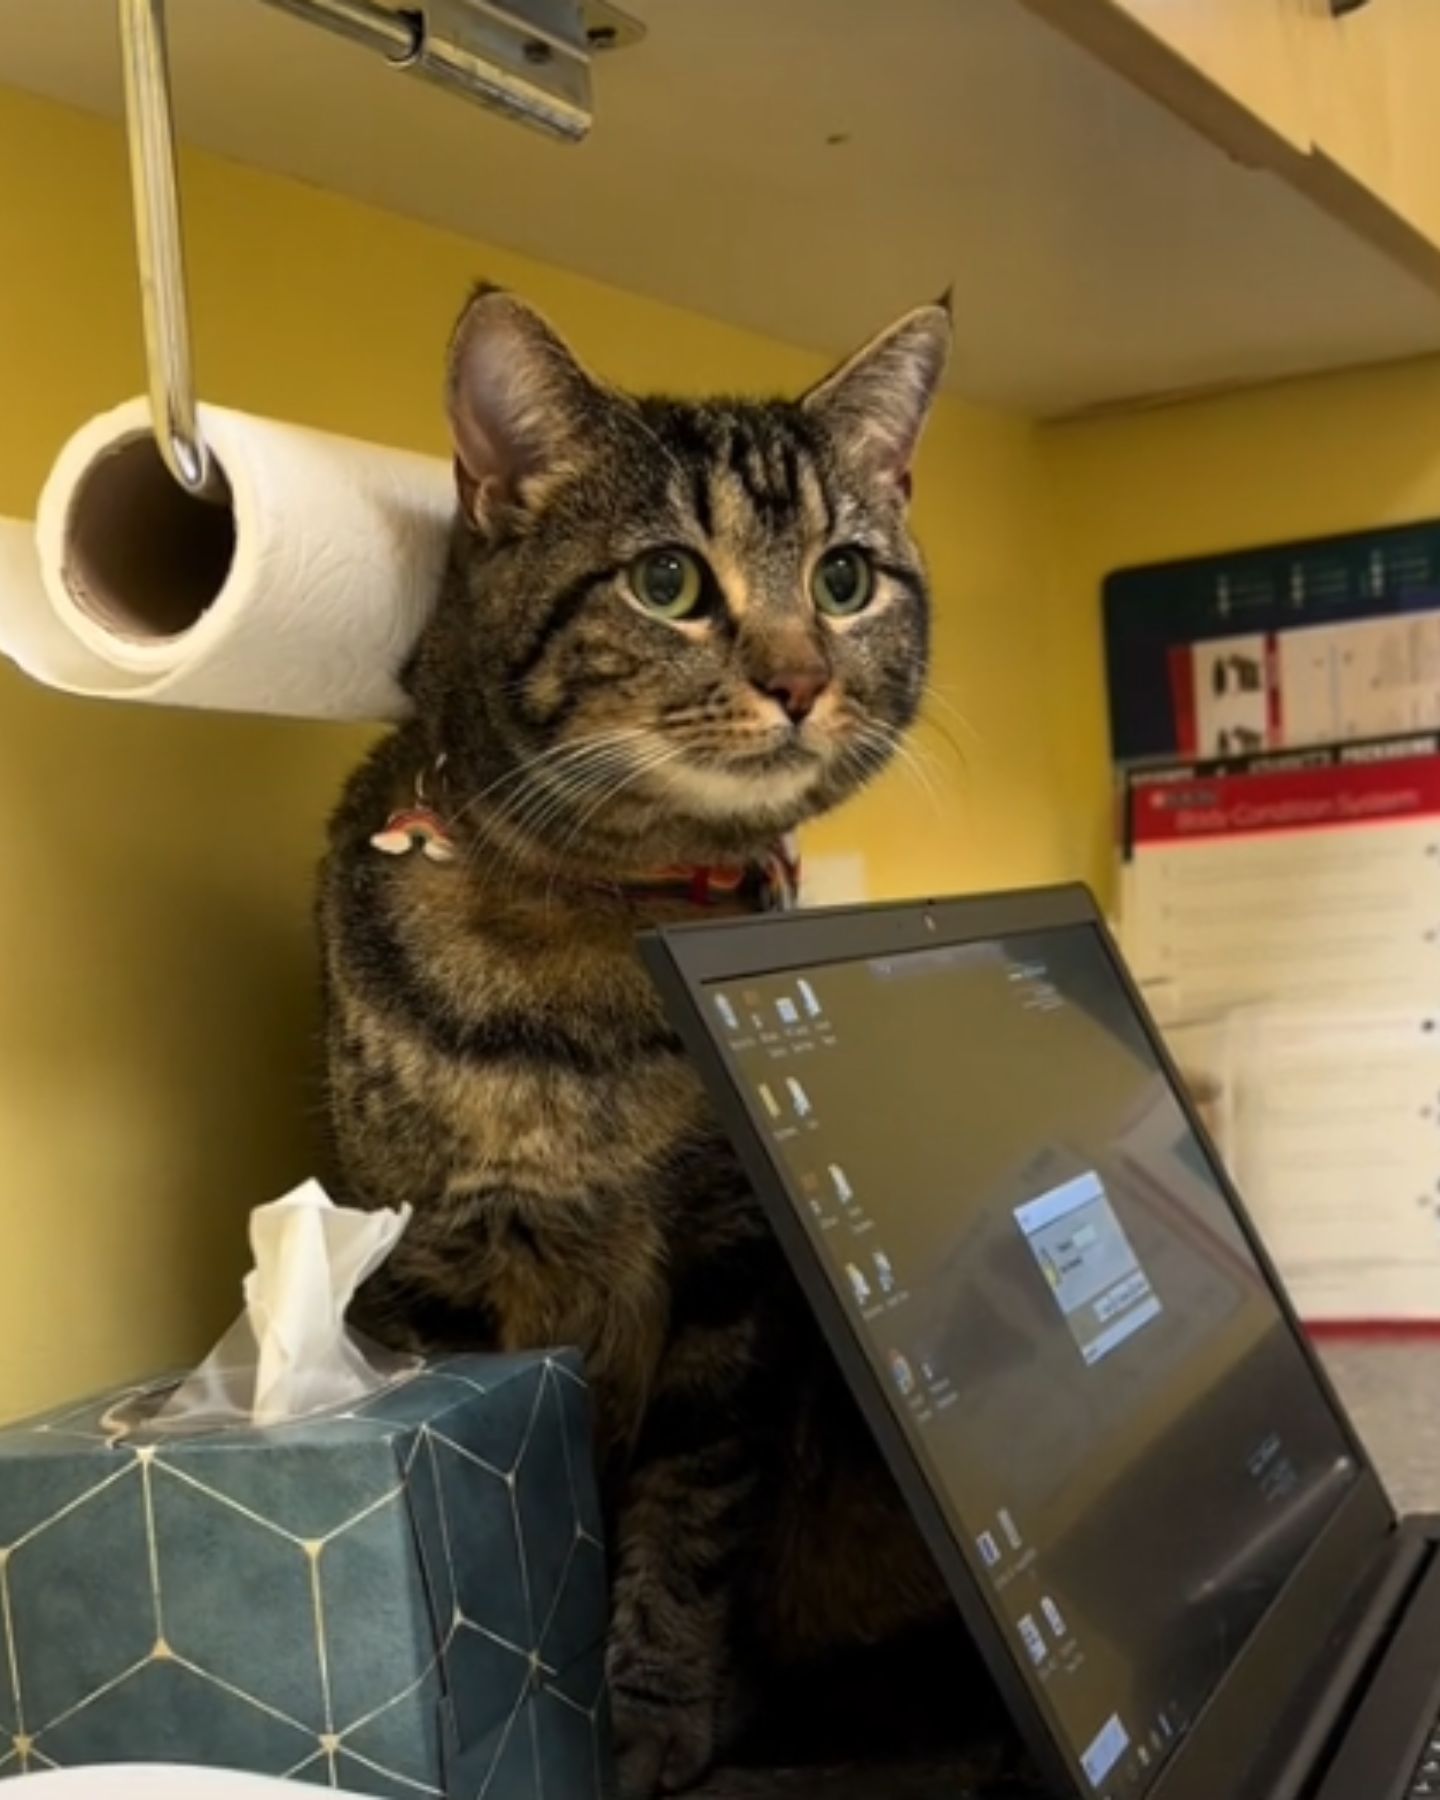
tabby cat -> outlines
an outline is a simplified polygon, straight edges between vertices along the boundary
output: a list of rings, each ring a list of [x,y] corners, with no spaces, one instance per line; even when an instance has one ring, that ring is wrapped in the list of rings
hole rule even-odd
[[[750,1722],[757,1694],[849,1647],[887,1640],[941,1608],[934,1572],[856,1418],[631,946],[646,922],[744,909],[781,899],[792,873],[780,839],[858,789],[883,767],[920,706],[927,667],[927,584],[906,517],[911,459],[948,352],[949,308],[931,305],[906,315],[797,402],[634,398],[592,377],[535,311],[503,291],[481,288],[458,321],[447,372],[460,510],[445,588],[405,677],[415,712],[354,775],[333,822],[322,891],[331,1122],[341,1188],[352,1204],[415,1206],[414,1223],[365,1297],[367,1324],[382,1337],[426,1348],[581,1345],[596,1394],[598,1449],[611,1518],[614,1621],[610,1662],[624,1793],[637,1796],[689,1786]]]

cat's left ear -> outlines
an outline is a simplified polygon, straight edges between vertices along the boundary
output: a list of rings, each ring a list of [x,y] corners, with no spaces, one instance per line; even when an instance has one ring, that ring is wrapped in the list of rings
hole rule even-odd
[[[447,374],[447,393],[461,506],[468,523],[484,536],[494,535],[511,519],[539,505],[548,489],[578,465],[611,404],[605,389],[589,376],[561,338],[535,310],[513,295],[495,287],[479,287],[460,316],[451,341]]]
[[[912,460],[946,365],[952,337],[952,318],[948,293],[941,302],[915,309],[874,338],[804,396],[800,404],[822,422],[841,456],[864,467],[867,473],[892,482],[908,494]]]

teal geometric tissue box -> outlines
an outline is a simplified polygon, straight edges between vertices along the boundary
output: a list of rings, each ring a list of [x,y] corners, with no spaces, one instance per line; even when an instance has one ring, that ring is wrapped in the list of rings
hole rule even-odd
[[[446,1359],[351,1410],[277,1427],[182,1438],[109,1435],[104,1422],[133,1389],[0,1431],[0,1776],[95,1762],[164,1761],[221,1765],[405,1800],[600,1800],[610,1789],[603,1667],[606,1584],[585,1387],[576,1358],[559,1353]]]

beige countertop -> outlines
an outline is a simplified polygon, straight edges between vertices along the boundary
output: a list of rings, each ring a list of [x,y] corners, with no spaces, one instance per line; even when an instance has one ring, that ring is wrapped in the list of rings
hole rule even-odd
[[[1440,1338],[1401,1340],[1352,1340],[1321,1344],[1322,1359],[1375,1462],[1397,1509],[1402,1512],[1440,1512]]]

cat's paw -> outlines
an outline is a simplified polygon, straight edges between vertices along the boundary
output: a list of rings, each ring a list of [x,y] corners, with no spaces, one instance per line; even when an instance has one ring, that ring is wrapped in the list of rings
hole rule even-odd
[[[697,1784],[707,1772],[715,1755],[716,1707],[708,1700],[668,1702],[626,1693],[622,1685],[612,1689],[615,1752],[620,1800],[654,1800],[654,1796],[679,1794]]]

